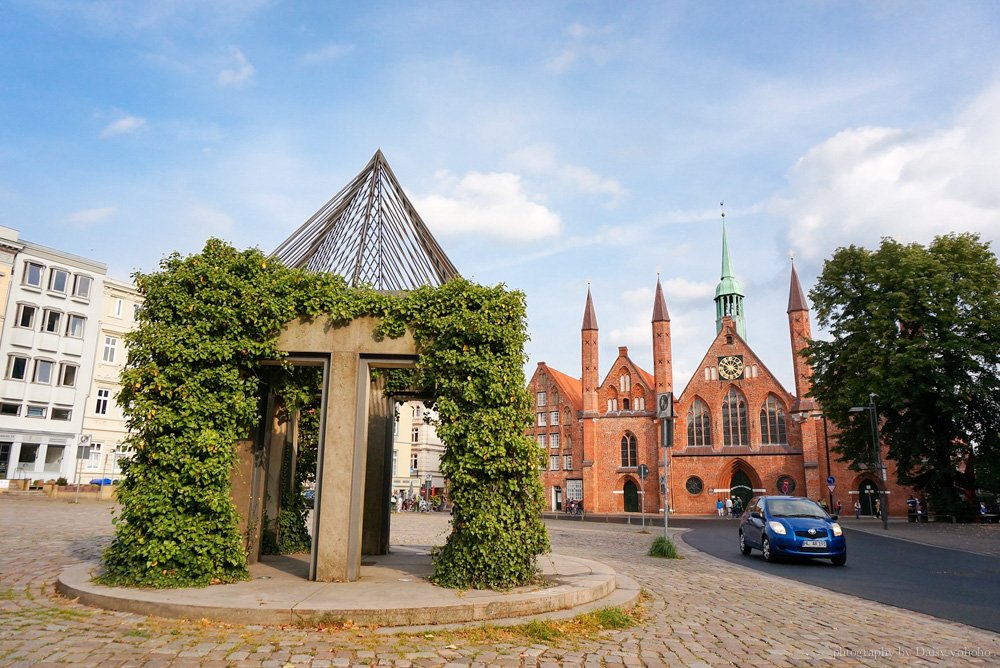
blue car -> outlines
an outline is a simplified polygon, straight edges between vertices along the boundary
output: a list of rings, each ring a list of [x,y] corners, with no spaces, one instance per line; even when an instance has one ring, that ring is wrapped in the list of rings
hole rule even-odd
[[[783,556],[818,558],[829,558],[834,565],[841,566],[846,563],[847,554],[846,541],[836,515],[832,516],[817,503],[803,497],[781,496],[762,496],[753,498],[742,516],[739,531],[739,548],[743,555],[750,555],[753,549],[760,549],[766,561],[772,562]]]

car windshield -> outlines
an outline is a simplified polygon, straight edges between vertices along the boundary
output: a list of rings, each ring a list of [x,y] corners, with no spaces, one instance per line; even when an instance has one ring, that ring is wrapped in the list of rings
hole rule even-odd
[[[827,513],[817,504],[807,499],[771,499],[767,503],[771,516],[776,517],[812,517],[824,519],[829,517]]]

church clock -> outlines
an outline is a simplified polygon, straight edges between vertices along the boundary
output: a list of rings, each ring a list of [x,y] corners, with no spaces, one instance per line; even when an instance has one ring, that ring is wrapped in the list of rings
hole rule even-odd
[[[742,356],[735,355],[731,355],[718,358],[718,373],[721,379],[726,380],[734,380],[742,378],[744,373],[744,365]]]

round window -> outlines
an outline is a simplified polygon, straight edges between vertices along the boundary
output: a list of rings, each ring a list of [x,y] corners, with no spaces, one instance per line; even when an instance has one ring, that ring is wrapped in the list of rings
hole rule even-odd
[[[695,495],[700,494],[703,490],[703,483],[701,479],[695,476],[691,476],[693,477],[688,478],[685,485],[686,489],[690,494]]]
[[[794,492],[796,485],[795,481],[791,476],[783,475],[776,480],[776,489],[779,494],[785,495],[789,495]]]

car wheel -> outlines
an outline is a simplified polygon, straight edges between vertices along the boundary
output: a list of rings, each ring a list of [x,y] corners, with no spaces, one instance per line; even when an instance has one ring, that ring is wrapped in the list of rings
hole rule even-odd
[[[846,553],[841,555],[833,557],[831,559],[832,564],[836,566],[841,566],[845,565],[847,557]]]
[[[761,547],[764,559],[769,562],[775,562],[777,559],[776,555],[772,552],[770,542],[767,536],[762,536],[762,542]]]
[[[751,555],[752,548],[746,543],[745,537],[743,531],[739,531],[739,549],[743,555]]]

